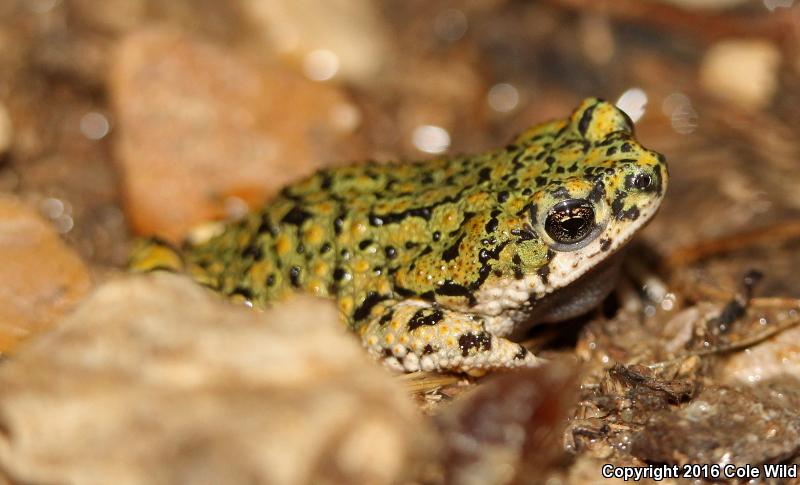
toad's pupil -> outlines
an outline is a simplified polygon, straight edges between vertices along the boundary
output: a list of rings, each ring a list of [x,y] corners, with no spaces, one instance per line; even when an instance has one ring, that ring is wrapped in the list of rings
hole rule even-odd
[[[651,177],[646,174],[641,174],[636,177],[634,181],[634,185],[637,189],[641,190],[645,190],[649,188],[651,184]]]
[[[561,224],[564,230],[572,239],[576,237],[583,232],[585,228],[588,224],[587,220],[581,217],[575,217],[564,220]]]
[[[591,231],[594,224],[594,211],[590,202],[583,199],[570,199],[558,203],[551,210],[545,222],[545,229],[549,236],[557,242],[562,243],[569,244],[578,242],[584,239]]]

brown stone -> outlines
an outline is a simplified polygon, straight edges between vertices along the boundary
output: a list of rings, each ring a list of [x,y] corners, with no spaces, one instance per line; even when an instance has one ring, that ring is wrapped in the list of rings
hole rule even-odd
[[[126,209],[133,229],[140,234],[156,233],[174,241],[181,240],[189,228],[200,222],[227,216],[226,207],[237,206],[236,201],[242,200],[252,207],[257,206],[287,183],[296,180],[333,161],[363,157],[359,142],[352,137],[359,116],[352,116],[355,108],[339,89],[331,85],[313,82],[275,65],[265,68],[240,57],[232,50],[193,39],[170,30],[143,30],[130,34],[119,44],[111,74],[110,90],[117,117],[116,155],[122,170]]]
[[[428,450],[419,437],[423,429],[413,404],[398,381],[369,359],[354,335],[343,331],[333,304],[307,297],[261,312],[226,302],[183,277],[165,273],[131,277],[101,285],[72,315],[51,332],[30,343],[0,369],[0,469],[20,483],[126,484],[223,483],[230,484],[397,483]]]
[[[63,242],[53,228],[34,212],[10,197],[0,197],[0,352],[7,352],[15,348],[19,342],[32,334],[46,329],[82,299],[90,287],[90,278],[86,267],[76,253]]]

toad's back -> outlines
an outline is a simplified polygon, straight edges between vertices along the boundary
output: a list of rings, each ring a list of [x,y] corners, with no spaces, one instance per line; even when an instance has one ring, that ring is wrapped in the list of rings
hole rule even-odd
[[[606,261],[654,214],[667,182],[663,157],[636,144],[629,119],[609,103],[589,98],[566,120],[547,123],[530,129],[505,148],[474,156],[437,159],[419,163],[369,164],[325,170],[286,188],[268,206],[231,225],[208,242],[190,247],[177,259],[156,243],[133,255],[134,268],[182,267],[197,280],[222,293],[241,297],[260,307],[297,289],[336,298],[349,325],[361,334],[371,352],[406,370],[479,368],[533,364],[536,360],[521,347],[500,337],[533,323],[531,316],[550,321],[558,313],[535,311],[542,303]]]

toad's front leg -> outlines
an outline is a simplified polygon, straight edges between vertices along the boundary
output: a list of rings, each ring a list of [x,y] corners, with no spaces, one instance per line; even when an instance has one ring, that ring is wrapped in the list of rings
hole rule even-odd
[[[427,302],[416,300],[408,300],[384,306],[361,330],[362,339],[371,354],[385,362],[390,367],[405,372],[426,371],[451,371],[471,373],[494,369],[536,366],[540,361],[523,346],[492,334],[487,328],[487,320],[483,317],[449,310]]]

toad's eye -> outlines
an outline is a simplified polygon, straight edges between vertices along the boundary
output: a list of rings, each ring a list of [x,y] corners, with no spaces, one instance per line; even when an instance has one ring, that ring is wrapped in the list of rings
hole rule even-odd
[[[633,179],[632,185],[637,189],[643,191],[647,190],[651,187],[652,181],[650,175],[646,174],[637,174]]]
[[[544,227],[546,232],[554,241],[564,244],[573,244],[581,241],[591,233],[595,226],[595,213],[592,205],[588,200],[582,199],[569,199],[560,202],[553,206],[549,212],[545,221]]]

